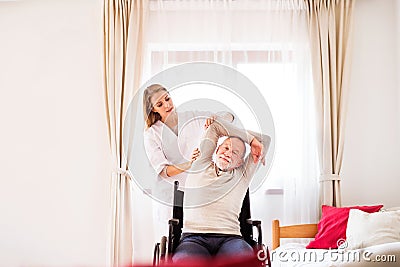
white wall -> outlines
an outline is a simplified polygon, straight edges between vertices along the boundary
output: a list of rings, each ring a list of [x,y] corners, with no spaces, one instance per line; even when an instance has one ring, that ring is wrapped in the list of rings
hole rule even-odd
[[[102,85],[102,0],[67,0],[49,1],[33,0],[31,1],[0,2],[0,120],[1,124],[0,141],[0,266],[105,266],[108,262],[110,192],[109,187],[110,164]]]
[[[396,55],[399,44],[396,15],[399,16],[399,8],[396,9],[396,0],[358,0],[355,5],[354,44],[348,114],[342,178],[342,195],[343,205],[382,203],[386,206],[400,206],[400,200],[398,190],[400,183],[399,159],[400,141],[399,125],[400,121],[399,96],[400,86],[398,78],[399,74],[399,59]]]
[[[400,0],[395,0],[395,5],[396,25],[396,32],[395,32],[397,39],[397,75],[396,73],[397,79],[397,86],[399,93],[400,91]],[[400,105],[398,105],[399,115],[400,113]],[[400,92],[399,94],[399,98],[398,99],[400,104]]]

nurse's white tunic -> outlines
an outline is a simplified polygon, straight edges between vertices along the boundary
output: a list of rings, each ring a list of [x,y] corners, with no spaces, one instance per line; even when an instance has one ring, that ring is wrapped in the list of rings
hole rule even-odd
[[[168,220],[172,217],[173,181],[179,181],[181,190],[183,190],[187,174],[186,172],[167,178],[160,176],[161,171],[168,165],[174,165],[183,163],[189,161],[192,153],[194,149],[199,147],[200,139],[203,135],[205,130],[204,126],[206,119],[212,115],[212,112],[196,111],[187,111],[182,113],[178,112],[178,136],[167,126],[163,122],[158,121],[145,131],[144,136],[144,144],[147,156],[151,165],[158,175],[153,184],[152,194],[155,200],[153,218],[155,222],[155,236],[157,239],[168,233]]]

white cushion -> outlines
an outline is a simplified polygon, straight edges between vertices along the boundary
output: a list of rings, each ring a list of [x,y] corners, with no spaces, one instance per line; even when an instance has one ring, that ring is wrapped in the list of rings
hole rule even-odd
[[[385,212],[367,213],[357,209],[351,209],[349,213],[349,217],[346,231],[347,243],[347,249],[353,249],[364,248],[370,246],[400,241],[400,210]]]
[[[395,211],[400,210],[400,207],[393,207],[389,208],[383,208],[380,210],[386,212],[389,211]]]

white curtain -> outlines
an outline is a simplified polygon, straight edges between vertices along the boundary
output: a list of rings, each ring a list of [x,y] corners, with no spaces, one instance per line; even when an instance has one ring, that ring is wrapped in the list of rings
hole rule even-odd
[[[316,222],[318,214],[317,199],[318,171],[315,136],[313,93],[306,10],[302,0],[250,0],[234,1],[230,0],[194,1],[165,1],[159,0],[150,2],[145,51],[145,60],[143,82],[147,81],[151,76],[169,67],[187,62],[200,61],[217,62],[233,67],[247,76],[256,84],[268,103],[274,119],[276,135],[276,146],[274,162],[267,181],[260,187],[252,187],[252,202],[253,218],[263,218],[266,210],[274,210],[267,201],[265,190],[269,187],[282,187],[284,191],[282,202],[284,212],[277,210],[276,216],[284,223]],[[257,131],[256,125],[251,123],[251,119],[247,119],[245,112],[239,108],[231,106],[241,123],[247,127]],[[269,239],[270,233],[270,221],[263,222],[264,238]],[[152,244],[147,244],[141,253],[148,255]],[[144,226],[139,226],[133,231],[142,232]],[[219,93],[216,91],[208,96],[214,98]],[[225,99],[217,98],[216,101],[221,101],[229,107],[229,103],[224,103]],[[176,99],[180,95],[173,95],[175,102],[179,104]],[[193,98],[200,97],[194,92]],[[146,216],[151,220],[151,212]],[[137,115],[141,116],[140,110]]]
[[[348,83],[350,78],[351,48],[351,32],[352,16],[355,0],[330,0],[312,1],[308,0],[307,4],[309,29],[312,42],[312,61],[315,92],[318,114],[318,141],[320,168],[320,200],[321,204],[330,205],[340,207],[341,205],[340,175],[344,148],[347,103],[349,88]]]
[[[133,1],[117,0],[104,0],[103,12],[104,18],[103,24],[104,36],[104,74],[105,112],[107,122],[112,164],[115,171],[111,174],[111,208],[112,212],[111,225],[111,242],[110,246],[111,260],[110,266],[120,266],[132,263],[134,248],[133,234],[136,221],[134,211],[138,204],[133,198],[137,193],[132,191],[132,180],[126,171],[128,158],[125,149],[130,147],[121,145],[131,140],[133,135],[127,140],[123,140],[124,120],[129,104],[135,100],[134,96],[139,88],[142,73],[143,61],[143,54],[145,15],[147,11],[148,0]]]

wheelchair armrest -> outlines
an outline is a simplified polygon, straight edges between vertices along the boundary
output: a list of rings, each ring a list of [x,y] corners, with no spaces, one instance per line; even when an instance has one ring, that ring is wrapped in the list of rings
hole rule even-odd
[[[257,229],[258,234],[257,243],[260,248],[262,245],[262,233],[261,222],[260,220],[256,220],[248,219],[247,218],[246,223],[252,225],[253,228],[255,226]]]
[[[261,227],[261,222],[262,221],[258,220],[247,219],[246,222],[247,223],[253,226],[259,227],[260,225]]]
[[[179,224],[179,219],[178,219],[173,218],[169,220],[169,225],[174,225],[175,226]]]

